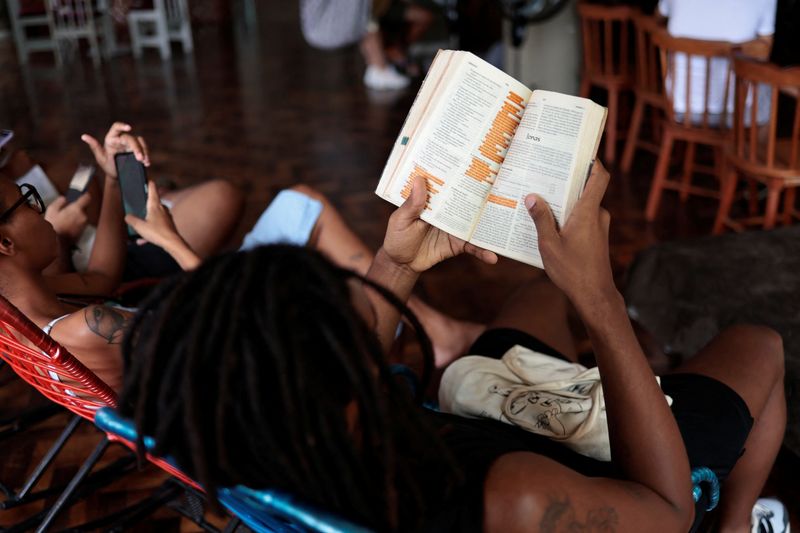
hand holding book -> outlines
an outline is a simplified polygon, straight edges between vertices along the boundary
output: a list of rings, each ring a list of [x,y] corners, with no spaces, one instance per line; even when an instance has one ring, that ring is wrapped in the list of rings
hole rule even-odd
[[[474,246],[423,221],[420,217],[428,201],[428,194],[423,176],[417,176],[413,181],[409,196],[403,204],[390,217],[384,242],[383,249],[394,262],[408,268],[416,273],[420,273],[449,258],[465,252],[489,264],[497,263],[497,257],[495,253]]]
[[[536,194],[526,195],[524,202],[537,229],[539,250],[547,274],[551,281],[562,290],[580,311],[593,304],[593,300],[605,298],[616,291],[611,270],[608,242],[610,214],[600,205],[609,181],[609,174],[598,160],[594,165],[583,193],[575,205],[569,220],[559,229],[554,216],[546,201]]]
[[[581,193],[591,163],[596,153],[605,121],[606,109],[586,99],[540,90],[532,91],[508,75],[468,52],[440,51],[430,69],[401,130],[376,190],[379,196],[399,206],[408,198],[413,184],[420,177],[424,178],[429,195],[420,216],[422,220],[467,243],[541,268],[536,229],[523,202],[525,194],[536,193],[546,200],[559,224],[564,224]]]

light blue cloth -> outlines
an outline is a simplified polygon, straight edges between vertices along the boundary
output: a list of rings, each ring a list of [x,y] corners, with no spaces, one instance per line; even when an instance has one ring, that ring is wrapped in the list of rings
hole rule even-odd
[[[322,203],[299,192],[292,190],[284,190],[279,193],[262,214],[251,231],[245,237],[239,250],[248,250],[260,245],[275,244],[281,243],[302,246],[307,244],[316,223],[323,209]]]

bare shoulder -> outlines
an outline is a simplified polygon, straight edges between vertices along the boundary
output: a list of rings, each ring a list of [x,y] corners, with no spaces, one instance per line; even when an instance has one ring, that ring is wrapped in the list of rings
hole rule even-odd
[[[490,468],[484,484],[484,530],[488,532],[532,532],[555,533],[577,531],[592,533],[629,532],[655,529],[642,528],[648,524],[660,531],[686,531],[684,524],[692,517],[681,516],[657,494],[638,484],[616,479],[587,477],[549,458],[529,452],[516,452],[501,456]]]
[[[65,318],[54,328],[53,335],[56,340],[68,346],[82,346],[86,347],[102,345],[120,344],[132,314],[127,310],[101,305],[90,305],[72,313]]]

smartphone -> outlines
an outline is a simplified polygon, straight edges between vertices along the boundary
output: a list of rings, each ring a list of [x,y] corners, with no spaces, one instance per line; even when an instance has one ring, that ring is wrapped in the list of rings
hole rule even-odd
[[[115,157],[115,163],[120,184],[122,194],[124,209],[126,214],[131,214],[143,219],[146,218],[147,190],[147,179],[144,165],[136,159],[132,152],[119,153]],[[136,236],[135,232],[129,225],[128,230],[129,235]]]
[[[2,129],[0,129],[0,148],[1,148],[11,140],[14,136],[14,134],[12,130]]]
[[[92,165],[79,165],[70,182],[68,190],[65,196],[67,204],[71,203],[78,199],[81,195],[85,193],[95,172],[95,167]]]

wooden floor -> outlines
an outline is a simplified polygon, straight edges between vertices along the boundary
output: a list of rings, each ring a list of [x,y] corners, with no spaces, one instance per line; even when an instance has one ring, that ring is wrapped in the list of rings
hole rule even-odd
[[[369,94],[362,85],[363,63],[355,49],[333,52],[313,51],[301,40],[296,12],[276,0],[257,3],[256,19],[247,24],[237,16],[233,28],[204,27],[195,29],[195,57],[178,55],[165,64],[154,53],[138,63],[126,56],[115,58],[96,71],[88,61],[79,61],[59,72],[48,55],[35,58],[29,67],[21,70],[9,40],[0,43],[0,127],[13,129],[21,146],[43,165],[52,179],[64,185],[79,162],[91,159],[78,137],[85,132],[100,136],[114,119],[128,121],[149,141],[152,154],[152,174],[185,185],[223,176],[247,192],[247,206],[234,243],[243,235],[278,190],[297,183],[310,184],[329,196],[362,238],[373,247],[379,246],[392,207],[372,193],[395,137],[412,102],[415,89],[399,95]],[[655,159],[649,155],[640,156],[630,177],[615,173],[605,202],[612,214],[611,251],[615,272],[622,283],[625,269],[637,252],[655,242],[706,235],[710,230],[716,204],[703,199],[681,204],[675,195],[666,196],[658,221],[650,225],[644,221],[643,207]],[[421,279],[419,292],[434,305],[456,317],[483,320],[490,318],[507,295],[522,281],[541,274],[534,269],[507,259],[492,268],[463,257],[435,267]],[[0,482],[16,487],[64,425],[67,417],[60,416],[22,435],[0,441]],[[138,498],[161,482],[164,477],[150,468],[130,480],[108,487],[74,508],[63,523],[79,521]],[[793,483],[799,470],[796,457],[782,456],[768,489],[793,506],[793,521],[798,528],[800,494]],[[42,483],[67,479],[98,440],[97,432],[86,427]],[[18,406],[35,400],[23,385],[12,381],[0,387],[0,418],[13,413]],[[192,531],[191,526],[165,510],[141,526],[142,531]],[[0,511],[0,525],[7,525],[36,509],[36,505],[16,511]]]

